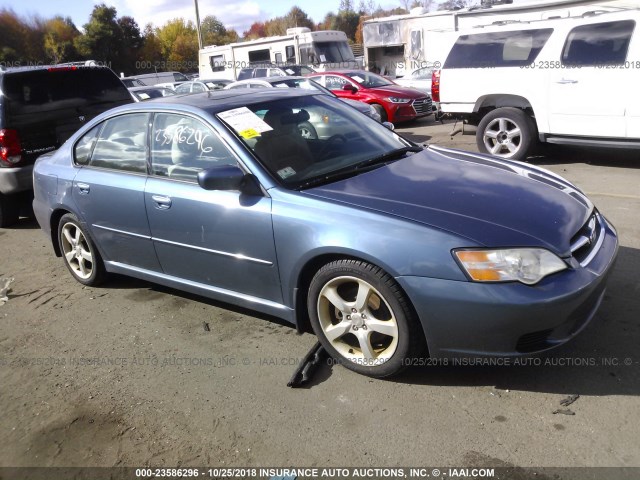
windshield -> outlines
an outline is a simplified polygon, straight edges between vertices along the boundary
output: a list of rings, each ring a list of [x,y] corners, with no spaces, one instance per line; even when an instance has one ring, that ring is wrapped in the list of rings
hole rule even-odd
[[[386,86],[394,84],[387,79],[379,75],[373,73],[362,71],[357,71],[355,72],[344,72],[343,74],[347,76],[361,85],[366,88],[373,88]]]
[[[227,124],[280,184],[290,189],[302,189],[362,173],[367,170],[406,156],[407,150],[420,149],[383,126],[340,101],[326,95],[307,95],[256,104],[217,113],[218,118]]]
[[[319,62],[324,63],[335,63],[355,61],[353,53],[351,49],[345,41],[330,41],[328,42],[314,42],[315,47]]]

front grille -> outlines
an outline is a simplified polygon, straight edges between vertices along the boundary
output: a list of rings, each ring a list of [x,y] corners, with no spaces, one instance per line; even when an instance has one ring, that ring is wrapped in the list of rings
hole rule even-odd
[[[549,345],[547,341],[553,329],[544,330],[530,333],[520,336],[516,345],[516,351],[522,353],[529,353],[543,350],[549,347]]]
[[[587,265],[591,259],[591,254],[595,249],[603,233],[603,229],[602,222],[597,213],[593,213],[582,228],[574,236],[571,240],[571,252],[573,257],[583,266]]]
[[[417,115],[429,115],[432,111],[432,100],[428,97],[424,97],[426,98],[415,99],[412,105]]]

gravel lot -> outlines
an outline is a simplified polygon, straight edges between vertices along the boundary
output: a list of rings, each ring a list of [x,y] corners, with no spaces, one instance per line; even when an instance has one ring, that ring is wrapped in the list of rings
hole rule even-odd
[[[568,178],[582,188],[618,229],[622,247],[605,301],[591,325],[574,341],[540,360],[542,365],[415,367],[392,381],[371,380],[340,367],[323,366],[309,388],[291,390],[285,386],[296,365],[316,340],[310,335],[298,336],[294,329],[278,320],[140,281],[115,276],[104,288],[85,288],[73,280],[34,221],[23,219],[16,228],[0,230],[0,278],[15,277],[8,302],[0,310],[0,466],[353,466],[541,467],[546,466],[640,466],[640,353],[640,221],[640,159],[638,153],[553,148],[530,160]],[[397,129],[414,140],[476,151],[474,136],[448,137],[453,124],[442,125],[429,118]],[[581,395],[569,408],[575,415],[552,414],[566,396]]]

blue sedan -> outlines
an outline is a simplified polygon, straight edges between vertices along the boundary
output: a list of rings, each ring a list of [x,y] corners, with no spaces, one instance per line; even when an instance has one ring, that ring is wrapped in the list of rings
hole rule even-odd
[[[376,378],[395,374],[419,357],[488,356],[518,356],[546,350],[570,340],[591,321],[601,302],[618,247],[615,229],[576,186],[545,170],[517,162],[431,146],[418,146],[332,97],[302,90],[267,89],[256,91],[225,91],[174,97],[116,108],[91,121],[54,153],[43,155],[34,167],[34,212],[55,250],[78,283],[97,286],[112,271],[281,317],[303,330],[312,329],[328,352],[347,368]],[[323,139],[302,138],[298,126],[312,119],[339,127],[339,133]]]

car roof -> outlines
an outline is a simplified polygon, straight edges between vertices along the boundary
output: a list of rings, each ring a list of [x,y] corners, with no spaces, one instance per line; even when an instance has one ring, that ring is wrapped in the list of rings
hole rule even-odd
[[[285,98],[291,98],[315,95],[325,95],[321,92],[302,89],[274,89],[219,90],[193,94],[176,95],[154,100],[153,105],[130,104],[119,108],[120,112],[131,110],[173,108],[184,106],[185,110],[200,109],[212,114],[216,114],[220,112],[249,105]]]
[[[151,86],[143,86],[129,87],[128,90],[130,91],[137,92],[135,91],[156,90],[162,89],[167,90],[171,90],[171,89],[167,87],[154,85],[149,85]]]
[[[272,83],[280,81],[295,80],[309,80],[305,77],[299,76],[279,76],[275,75],[277,76],[261,77],[240,80],[232,83],[237,84],[242,84],[256,82],[263,82]]]
[[[364,73],[368,74],[374,72],[369,72],[361,70],[343,69],[345,70],[336,69],[336,70],[317,72],[307,75],[309,76],[313,76],[331,74],[347,75],[350,74],[360,74]]]
[[[95,65],[91,66],[83,65],[77,65],[60,64],[56,65],[36,65],[32,66],[10,67],[0,69],[0,74],[4,75],[9,74],[40,71],[73,70],[102,70],[111,71],[111,69],[102,65]]]

